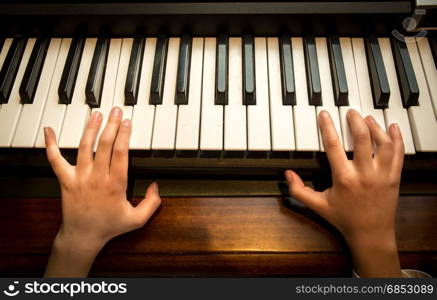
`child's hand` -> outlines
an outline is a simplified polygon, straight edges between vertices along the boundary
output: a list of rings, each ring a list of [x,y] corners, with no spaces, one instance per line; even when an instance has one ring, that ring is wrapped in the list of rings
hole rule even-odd
[[[122,120],[122,111],[118,108],[113,108],[106,126],[100,138],[95,156],[93,154],[93,145],[102,122],[102,115],[98,112],[93,113],[83,134],[79,147],[76,166],[70,165],[62,156],[57,144],[55,134],[51,128],[44,128],[48,159],[61,185],[62,197],[62,224],[55,240],[52,254],[46,272],[46,276],[83,276],[87,274],[94,258],[107,241],[116,236],[143,226],[159,206],[161,202],[156,183],[152,184],[148,189],[144,199],[134,208],[126,198],[128,168],[128,153],[131,130],[131,120]],[[88,258],[80,269],[81,259],[76,257]]]
[[[370,117],[363,119],[355,110],[350,110],[347,116],[354,143],[354,160],[348,160],[341,144],[330,116],[327,112],[321,112],[319,116],[319,123],[323,137],[324,145],[332,171],[333,186],[322,192],[317,192],[310,188],[305,186],[299,176],[290,170],[285,173],[289,186],[291,195],[316,212],[336,227],[343,235],[351,250],[356,270],[360,276],[401,276],[395,237],[395,216],[398,200],[400,179],[404,154],[403,142],[399,128],[396,124],[391,125],[387,133]]]

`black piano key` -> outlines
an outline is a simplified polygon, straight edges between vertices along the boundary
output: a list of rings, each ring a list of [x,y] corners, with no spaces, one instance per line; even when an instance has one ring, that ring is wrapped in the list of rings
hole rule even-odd
[[[150,100],[150,104],[158,105],[162,103],[163,90],[164,86],[164,82],[166,63],[168,43],[167,37],[163,36],[159,36],[157,42],[154,62],[152,76],[151,89]]]
[[[0,103],[7,103],[10,96],[11,91],[14,84],[15,80],[22,57],[27,43],[27,39],[14,39],[9,49],[0,72]]]
[[[437,69],[437,37],[431,37],[429,38],[428,38],[430,46],[434,61],[436,67]]]
[[[245,35],[243,39],[243,105],[256,105],[256,97],[255,76],[255,70],[254,47],[254,40],[253,36],[249,35]]]
[[[176,95],[175,104],[180,105],[184,105],[188,104],[188,84],[190,67],[191,49],[191,37],[187,35],[183,35],[181,39],[179,55],[178,67],[177,74],[177,80]]]
[[[338,37],[331,37],[328,42],[329,42],[329,47],[328,45],[330,59],[331,73],[333,83],[334,91],[334,97],[335,105],[340,106],[348,106],[348,88],[343,59],[339,39]]]
[[[46,38],[38,38],[34,46],[20,86],[19,91],[22,103],[33,103],[34,98],[37,88],[42,70],[50,42],[50,39]]]
[[[391,40],[394,54],[394,58],[402,97],[404,107],[414,106],[418,105],[419,90],[418,85],[412,64],[405,42],[399,41],[398,39],[392,38]]]
[[[85,93],[86,97],[86,102],[90,107],[95,108],[100,106],[104,80],[107,60],[109,49],[109,39],[103,38],[98,38],[96,46],[94,52],[86,85]]]
[[[367,59],[370,77],[370,81],[372,90],[372,94],[375,108],[387,108],[390,96],[390,89],[384,64],[381,52],[377,38],[372,37],[365,40]]]
[[[4,44],[4,39],[2,38],[0,38],[0,53],[2,49],[2,48]]]
[[[305,50],[306,72],[308,84],[309,100],[309,104],[312,105],[318,106],[322,105],[321,90],[320,78],[318,64],[315,40],[312,36],[304,39]]]
[[[144,38],[135,38],[133,42],[129,64],[125,87],[125,105],[137,105],[139,84],[141,73],[141,69],[143,57],[145,42]]]
[[[282,84],[283,98],[283,105],[296,105],[295,92],[294,71],[292,54],[291,43],[290,37],[286,36],[282,36],[280,39],[280,56]]]
[[[216,82],[215,86],[216,88],[216,92],[215,105],[228,105],[228,93],[227,95],[228,89],[228,36],[223,34],[219,35],[217,40],[216,69],[216,79],[215,77]]]
[[[61,78],[60,84],[58,88],[59,103],[64,104],[70,104],[72,100],[74,90],[81,59],[85,42],[85,38],[74,38],[71,43],[69,51],[64,68]]]

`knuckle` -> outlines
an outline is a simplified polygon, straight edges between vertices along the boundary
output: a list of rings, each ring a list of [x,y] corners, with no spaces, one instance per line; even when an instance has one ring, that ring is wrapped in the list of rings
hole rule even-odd
[[[354,181],[352,177],[346,174],[341,174],[337,176],[337,182],[340,186],[345,187],[351,187],[354,183]]]
[[[120,188],[121,187],[117,184],[108,184],[107,183],[106,188],[110,194],[115,194],[119,192]]]
[[[92,145],[92,143],[90,141],[83,139],[80,141],[79,148],[85,148],[87,149],[91,147]]]
[[[97,122],[88,122],[87,127],[88,130],[94,130],[100,127],[100,124]]]
[[[385,133],[381,133],[379,136],[379,140],[381,144],[381,145],[388,146],[394,146],[395,144],[395,143],[390,136]]]
[[[99,144],[104,147],[110,147],[112,145],[112,141],[110,137],[109,136],[105,134],[106,135],[102,135],[99,141]]]
[[[394,176],[390,181],[390,186],[393,187],[397,187],[395,188],[399,187],[400,183],[400,176]]]
[[[161,205],[161,198],[158,196],[154,197],[153,196],[151,200],[154,205],[155,206],[157,207]]]
[[[56,160],[56,156],[51,153],[48,153],[47,158],[49,162],[52,166],[55,164]]]
[[[127,154],[128,150],[127,147],[122,146],[118,145],[116,145],[113,150],[113,154],[118,157],[121,157]]]
[[[357,130],[354,135],[355,140],[358,142],[364,142],[368,140],[370,136],[369,135],[368,131],[362,130]]]
[[[147,220],[143,220],[142,218],[138,217],[134,218],[132,218],[132,227],[136,229],[141,228],[145,224]]]
[[[60,183],[62,187],[65,191],[74,191],[78,189],[78,185],[76,181],[69,178],[62,178],[64,179],[60,180]]]
[[[389,139],[385,139],[383,143],[385,147],[389,148],[390,149],[394,149],[394,145],[393,141],[392,141]]]
[[[325,142],[325,146],[328,148],[334,148],[338,147],[338,141],[335,137],[329,136],[327,137],[325,137],[324,142]]]
[[[399,185],[399,180],[395,179],[393,179],[388,182],[388,187],[391,189],[397,188]]]
[[[398,153],[404,155],[405,153],[405,146],[403,142],[401,141],[395,145],[395,147]]]
[[[100,186],[101,182],[101,181],[96,178],[98,177],[94,177],[90,179],[88,184],[89,184],[92,189],[96,189]]]
[[[367,190],[368,189],[372,189],[370,188],[374,187],[374,183],[373,179],[369,176],[363,176],[361,180],[360,181],[360,187],[361,187]]]

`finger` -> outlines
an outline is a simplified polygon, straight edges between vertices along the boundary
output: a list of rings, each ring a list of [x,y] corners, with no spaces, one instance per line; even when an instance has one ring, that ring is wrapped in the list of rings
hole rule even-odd
[[[398,124],[392,124],[389,128],[389,134],[394,145],[393,148],[393,168],[395,173],[396,171],[396,174],[400,174],[402,170],[404,159],[404,145],[402,135],[400,130]]]
[[[107,124],[100,137],[95,157],[95,168],[106,173],[109,173],[109,170],[114,142],[115,141],[120,124],[122,116],[122,112],[120,108],[114,107],[111,111]]]
[[[288,183],[289,187],[289,191],[291,196],[306,206],[318,213],[322,215],[325,208],[326,202],[321,193],[315,191],[310,187],[306,186],[300,177],[294,171],[287,170],[285,173],[286,179]]]
[[[368,127],[365,121],[357,111],[350,109],[347,114],[347,118],[353,140],[354,149],[353,154],[353,161],[359,165],[363,167],[369,166],[372,160],[373,152],[373,147]]]
[[[131,122],[128,118],[122,122],[122,123],[119,129],[113,149],[110,170],[111,175],[121,180],[127,181],[128,163],[128,159],[129,143],[131,132]]]
[[[345,152],[338,136],[336,129],[332,120],[328,112],[324,110],[320,112],[318,119],[319,125],[321,130],[322,138],[325,150],[333,173],[337,173],[347,164],[348,160]]]
[[[134,225],[135,228],[139,228],[143,226],[150,218],[158,208],[161,204],[161,199],[159,195],[159,192],[157,183],[152,183],[148,188],[145,197],[134,209],[135,210]]]
[[[93,158],[93,149],[95,141],[101,125],[102,119],[102,114],[97,111],[91,115],[81,139],[78,151],[77,165],[80,168],[91,165]]]
[[[393,145],[392,140],[388,134],[382,129],[372,116],[366,116],[365,121],[369,129],[372,140],[375,142],[376,148],[375,154],[375,158],[379,164],[384,165],[391,165],[392,158],[393,152]]]
[[[68,171],[69,168],[72,167],[64,158],[61,154],[57,143],[55,134],[52,128],[48,127],[44,127],[44,133],[46,148],[46,152],[48,160],[52,168],[56,175],[61,181]]]

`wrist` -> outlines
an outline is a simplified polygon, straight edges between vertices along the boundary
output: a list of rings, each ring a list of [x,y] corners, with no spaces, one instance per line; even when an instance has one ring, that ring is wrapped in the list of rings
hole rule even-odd
[[[94,237],[90,237],[82,235],[78,235],[71,233],[67,232],[61,227],[56,236],[53,245],[54,250],[65,253],[76,254],[80,255],[83,257],[95,257],[105,245],[106,241]]]
[[[397,249],[395,234],[394,233],[380,234],[373,236],[357,236],[353,239],[347,240],[350,249],[355,271],[362,277],[402,277]]]
[[[377,233],[370,233],[362,232],[358,234],[349,235],[345,235],[345,239],[351,251],[359,251],[367,249],[372,249],[378,251],[386,252],[393,251],[397,251],[396,238],[395,232],[391,230],[385,232],[381,231]]]
[[[46,277],[86,277],[93,263],[96,256],[106,243],[97,239],[91,239],[83,236],[79,237],[72,234],[68,234],[61,228],[55,238],[45,274]]]

